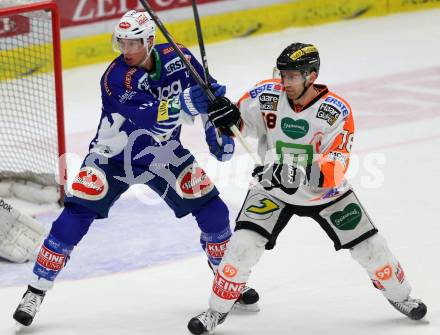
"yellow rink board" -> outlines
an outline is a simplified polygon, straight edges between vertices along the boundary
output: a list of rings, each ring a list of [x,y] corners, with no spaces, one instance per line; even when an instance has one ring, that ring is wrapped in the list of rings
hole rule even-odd
[[[282,30],[294,26],[299,27],[317,25],[344,20],[380,16],[400,12],[406,12],[440,7],[440,0],[300,0],[295,2],[277,4],[246,10],[202,17],[201,20],[204,38],[207,43]],[[79,66],[109,61],[116,57],[111,45],[111,32],[108,33],[66,40],[62,41],[62,57],[63,69]],[[197,44],[197,38],[194,23],[192,19],[183,21],[164,23],[176,42],[189,46]],[[26,61],[19,67],[9,68],[0,62],[0,80],[16,77],[28,73],[47,71],[47,65],[43,66],[37,61],[28,56]],[[6,57],[21,58],[17,55],[23,52],[23,48],[14,50],[0,51],[0,57]],[[165,39],[159,31],[157,39],[158,43],[165,42]],[[26,50],[26,54],[33,54]],[[25,49],[31,49],[35,47],[29,47]]]

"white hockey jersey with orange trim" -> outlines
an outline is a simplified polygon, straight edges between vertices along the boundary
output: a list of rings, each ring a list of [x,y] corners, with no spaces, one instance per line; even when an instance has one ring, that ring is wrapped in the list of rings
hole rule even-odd
[[[331,92],[325,85],[313,85],[319,94],[299,110],[295,112],[290,105],[284,87],[279,79],[271,79],[260,82],[251,90],[245,93],[238,103],[241,114],[241,131],[244,136],[250,136],[258,138],[258,155],[265,164],[284,161],[292,159],[297,165],[307,165],[318,164],[324,178],[322,187],[313,187],[302,182],[297,192],[292,195],[287,194],[277,188],[269,191],[270,194],[288,203],[305,206],[317,205],[329,202],[346,192],[350,187],[344,176],[349,164],[349,158],[354,132],[354,125],[351,108],[345,100]]]

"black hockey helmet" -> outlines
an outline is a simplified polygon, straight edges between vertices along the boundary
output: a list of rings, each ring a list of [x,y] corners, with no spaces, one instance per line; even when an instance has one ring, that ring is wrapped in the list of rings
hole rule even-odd
[[[320,60],[319,53],[317,49],[314,45],[310,44],[297,43],[293,43],[286,47],[277,59],[277,66],[278,70],[295,70],[300,71],[304,73],[309,73],[314,70],[319,75]]]

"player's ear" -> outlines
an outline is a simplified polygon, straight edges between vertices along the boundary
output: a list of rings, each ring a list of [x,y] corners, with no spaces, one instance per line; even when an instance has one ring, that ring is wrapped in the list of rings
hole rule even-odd
[[[154,42],[154,38],[155,37],[152,36],[148,37],[147,44],[148,42],[148,47],[151,48],[153,46]]]
[[[311,71],[311,72],[308,76],[309,84],[313,84],[317,78],[318,76],[316,72],[315,71]]]

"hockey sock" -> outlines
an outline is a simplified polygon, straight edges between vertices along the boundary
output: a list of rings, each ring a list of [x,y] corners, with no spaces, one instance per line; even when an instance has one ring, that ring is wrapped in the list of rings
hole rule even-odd
[[[219,267],[216,275],[214,279],[212,290],[209,302],[209,306],[214,310],[223,313],[228,313],[231,309],[236,300],[240,297],[241,292],[245,286],[251,272],[251,268],[257,263],[264,251],[267,239],[255,232],[243,229],[235,232],[230,239],[225,255]]]
[[[387,299],[398,302],[405,300],[409,295],[411,291],[411,287],[405,276],[403,269],[398,261],[389,249],[386,240],[380,234],[376,234],[355,246],[350,250],[353,258],[361,264],[366,270],[374,286],[382,292]]]
[[[73,246],[58,240],[53,235],[49,235],[44,242],[37,257],[33,271],[33,278],[30,283],[30,286],[43,291],[46,291],[51,288],[56,277],[65,265],[73,248]]]
[[[215,272],[222,259],[227,244],[231,235],[231,232],[229,224],[229,213],[227,208],[223,201],[218,196],[213,198],[203,205],[197,210],[192,213],[195,218],[201,231],[200,241],[201,245],[207,256],[210,264],[214,272]]]

